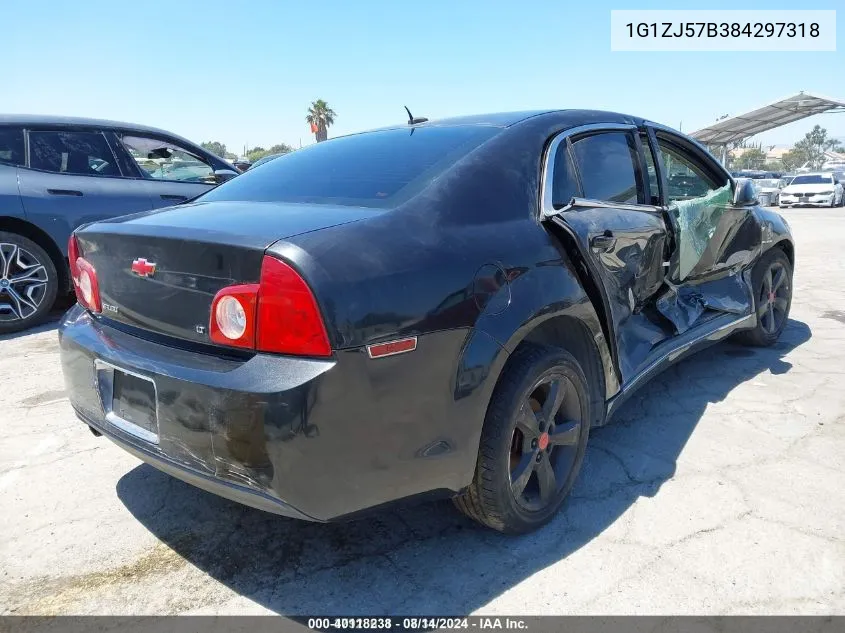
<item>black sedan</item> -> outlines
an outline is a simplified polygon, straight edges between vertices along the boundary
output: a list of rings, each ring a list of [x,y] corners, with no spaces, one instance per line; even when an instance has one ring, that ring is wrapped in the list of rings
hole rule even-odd
[[[71,403],[83,423],[155,467],[216,494],[281,515],[319,521],[350,517],[400,500],[453,496],[459,509],[490,528],[512,533],[532,530],[552,518],[576,480],[591,427],[602,426],[630,393],[675,360],[732,334],[753,345],[772,345],[785,327],[791,299],[794,246],[784,219],[759,207],[749,181],[736,182],[701,145],[674,130],[634,117],[607,112],[566,110],[471,117],[406,125],[338,138],[290,153],[177,207],[87,225],[74,233],[69,248],[78,304],[65,315],[59,331],[64,374]]]

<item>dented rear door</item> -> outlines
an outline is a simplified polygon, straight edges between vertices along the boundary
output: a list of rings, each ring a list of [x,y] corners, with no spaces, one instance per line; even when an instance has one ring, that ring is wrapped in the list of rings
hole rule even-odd
[[[609,333],[623,382],[631,379],[642,367],[653,348],[668,337],[668,333],[642,313],[663,284],[663,267],[668,231],[661,207],[644,203],[651,198],[640,158],[641,148],[634,134],[635,126],[616,126],[617,129],[593,131],[575,135],[549,148],[554,151],[552,189],[544,194],[543,209],[547,219],[562,228],[573,238],[590,277],[599,284],[605,309],[614,331]]]

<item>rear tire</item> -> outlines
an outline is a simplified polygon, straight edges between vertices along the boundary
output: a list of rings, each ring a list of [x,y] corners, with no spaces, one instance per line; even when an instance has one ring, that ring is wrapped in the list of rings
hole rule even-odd
[[[492,397],[484,423],[474,479],[468,489],[455,499],[455,504],[464,514],[486,526],[504,533],[517,534],[535,530],[549,521],[559,509],[574,484],[584,456],[592,417],[591,404],[591,387],[575,357],[562,349],[528,346],[519,350],[511,357]]]
[[[754,308],[757,314],[757,323],[754,328],[737,334],[735,338],[740,343],[755,346],[771,346],[777,341],[787,323],[792,297],[792,267],[784,251],[776,247],[768,251],[755,266],[752,272],[752,286],[754,290]]]
[[[18,234],[0,231],[0,334],[21,331],[38,324],[42,321],[54,304],[58,289],[58,275],[52,259],[38,244]]]

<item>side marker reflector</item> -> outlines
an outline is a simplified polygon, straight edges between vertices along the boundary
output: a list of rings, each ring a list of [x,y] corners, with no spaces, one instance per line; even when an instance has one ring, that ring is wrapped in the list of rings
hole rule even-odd
[[[417,348],[417,337],[408,338],[371,345],[366,346],[368,354],[371,359],[380,358],[413,351]]]

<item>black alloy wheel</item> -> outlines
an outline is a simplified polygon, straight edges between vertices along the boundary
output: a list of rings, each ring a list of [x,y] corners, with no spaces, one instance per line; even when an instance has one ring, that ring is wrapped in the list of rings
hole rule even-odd
[[[580,417],[581,405],[578,393],[570,379],[552,369],[538,379],[528,395],[523,399],[511,440],[510,461],[510,479],[512,492],[518,504],[528,511],[540,511],[556,497],[565,483],[574,463],[579,442],[582,423]]]
[[[790,304],[791,290],[791,285],[786,268],[782,262],[776,260],[770,264],[763,277],[757,299],[757,315],[765,332],[769,334],[774,334],[780,331],[787,317]]]
[[[590,385],[577,360],[564,349],[528,345],[515,352],[509,360],[495,388],[484,423],[475,474],[472,484],[454,501],[461,511],[482,524],[502,532],[515,534],[529,532],[548,522],[556,513],[574,484],[584,456],[592,417],[591,393],[598,386]]]
[[[792,267],[784,251],[776,246],[762,256],[752,272],[752,282],[755,294],[755,307],[757,322],[754,328],[737,334],[736,339],[741,342],[756,346],[770,346],[776,342],[787,324],[792,298]]]

